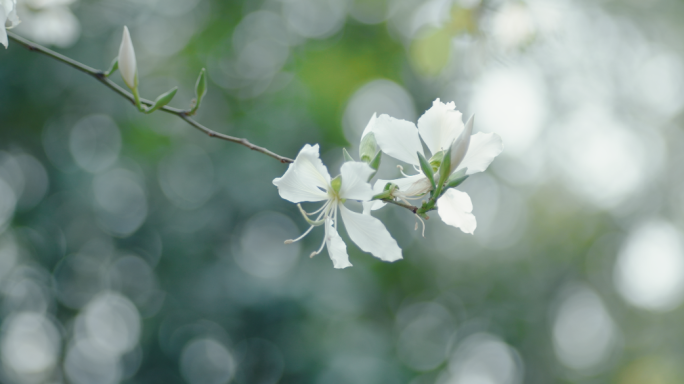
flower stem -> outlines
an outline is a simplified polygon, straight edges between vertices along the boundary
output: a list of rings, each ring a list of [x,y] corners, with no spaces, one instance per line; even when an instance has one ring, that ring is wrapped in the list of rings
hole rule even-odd
[[[70,66],[93,77],[112,90],[136,106],[141,105],[151,106],[155,103],[146,99],[140,99],[138,104],[136,101],[136,97],[112,81],[106,76],[105,72],[88,66],[33,42],[26,39],[8,30],[7,34],[10,39],[32,51],[41,53],[54,59]],[[223,134],[212,130],[206,127],[193,119],[189,115],[190,111],[164,106],[158,110],[177,116],[185,121],[190,125],[209,136],[238,144],[271,157],[283,163],[292,163],[294,160],[277,154],[265,148],[253,144],[246,139]]]

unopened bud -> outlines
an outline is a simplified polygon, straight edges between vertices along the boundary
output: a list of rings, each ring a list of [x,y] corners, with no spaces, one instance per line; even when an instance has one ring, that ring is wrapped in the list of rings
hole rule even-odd
[[[136,89],[138,85],[136,56],[128,29],[125,25],[119,52],[118,61],[119,70],[126,85],[132,90]]]

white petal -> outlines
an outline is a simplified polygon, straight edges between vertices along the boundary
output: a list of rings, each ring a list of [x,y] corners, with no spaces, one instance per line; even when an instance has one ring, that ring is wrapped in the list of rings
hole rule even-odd
[[[398,189],[398,195],[402,195],[408,197],[418,196],[427,193],[431,188],[431,184],[425,175],[421,173],[419,174],[392,180],[378,180],[375,185],[381,184],[383,189],[387,183],[391,183],[397,185]]]
[[[391,262],[402,259],[402,252],[397,243],[391,236],[380,220],[371,216],[350,211],[342,205],[339,205],[340,212],[348,234],[353,241],[364,251],[369,252],[382,260]]]
[[[373,131],[378,145],[383,152],[392,157],[410,164],[419,165],[417,152],[423,154],[423,150],[418,131],[413,123],[408,121],[397,119],[384,114],[377,118]]]
[[[469,147],[472,134],[473,127],[474,121],[474,115],[469,118],[464,129],[452,145],[451,151],[450,166],[450,173],[457,169],[467,153]]]
[[[379,209],[388,204],[381,200],[373,200],[371,201],[363,202],[363,214],[370,214],[371,211]],[[373,194],[376,195],[382,193],[388,181],[386,180],[377,180],[373,186]]]
[[[119,52],[118,61],[119,70],[125,83],[129,88],[133,89],[137,87],[137,70],[136,57],[135,53],[128,29],[125,25]]]
[[[467,175],[485,171],[492,162],[503,150],[503,145],[501,137],[495,133],[478,133],[471,136],[469,147],[465,157],[456,170],[467,168]]]
[[[461,229],[465,233],[473,234],[476,227],[476,217],[471,213],[473,208],[472,202],[468,194],[452,188],[447,190],[437,201],[438,213],[443,221],[445,223]]]
[[[330,183],[330,176],[326,168],[323,164],[319,157],[319,148],[318,144],[313,146],[306,144],[300,151],[294,162],[289,165],[287,170],[281,178],[275,178],[272,183],[278,187],[279,193],[282,198],[295,203],[307,201],[314,202],[328,199],[327,191]]]
[[[5,10],[6,18],[5,24],[8,29],[12,28],[16,26],[21,22],[17,14],[16,1],[9,1],[7,6]]]
[[[374,130],[377,119],[377,117],[376,113],[374,113],[366,127],[363,132],[361,138],[365,137],[366,135]]]
[[[369,165],[363,162],[345,162],[341,168],[341,178],[342,182],[339,194],[341,198],[364,201],[370,200],[374,194],[370,184],[369,185],[368,180],[374,171]]]
[[[418,128],[421,137],[433,155],[440,151],[448,149],[456,138],[462,131],[464,126],[461,112],[455,110],[455,104],[452,102],[445,104],[440,101],[440,99],[436,99],[433,103],[433,106],[422,115],[418,120]]]
[[[4,45],[6,49],[8,46],[8,39],[5,28],[5,24],[6,22],[7,16],[5,12],[4,6],[0,8],[0,44]]]
[[[332,224],[333,221],[329,216],[326,220],[325,240],[329,255],[333,262],[334,268],[339,269],[347,268],[352,266],[349,260],[346,248],[346,245]]]

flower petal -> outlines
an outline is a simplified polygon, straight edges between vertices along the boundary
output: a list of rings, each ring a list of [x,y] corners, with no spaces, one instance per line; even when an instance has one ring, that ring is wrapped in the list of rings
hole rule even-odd
[[[468,194],[452,188],[447,190],[437,201],[438,212],[444,223],[459,228],[465,233],[473,234],[476,227],[476,217],[471,213],[473,208],[472,202]]]
[[[397,185],[398,189],[397,195],[400,195],[410,197],[422,195],[428,192],[431,188],[431,184],[425,175],[421,173],[393,180],[379,180],[376,182],[376,186],[380,184],[382,188],[379,193],[382,191],[387,183],[391,183]]]
[[[346,162],[341,167],[341,178],[342,182],[339,193],[339,196],[344,199],[348,199],[364,201],[370,200],[374,194],[370,184],[367,181],[375,171],[367,164],[363,162]]]
[[[410,164],[418,165],[419,161],[416,152],[423,154],[423,150],[418,131],[413,123],[405,120],[397,119],[384,114],[377,118],[373,130],[378,145],[383,152],[392,157]]]
[[[4,6],[0,6],[0,44],[4,45],[6,49],[8,46],[8,39],[7,34],[5,29],[5,25],[7,18],[7,16],[5,12]],[[2,5],[1,2],[0,5]]]
[[[485,171],[492,162],[503,150],[503,145],[501,137],[495,133],[478,133],[471,136],[469,148],[463,160],[456,169],[456,171],[467,167],[467,175]]]
[[[455,110],[455,104],[452,102],[445,104],[440,101],[440,99],[436,99],[433,103],[433,106],[422,115],[418,120],[418,128],[421,137],[433,155],[440,151],[448,149],[456,138],[464,128],[461,112]]]
[[[349,260],[346,248],[346,245],[333,225],[333,220],[329,216],[326,220],[325,229],[325,240],[329,255],[333,262],[334,268],[339,269],[347,268],[352,266]]]
[[[397,243],[391,236],[380,220],[371,216],[353,212],[340,204],[340,212],[348,234],[353,241],[364,251],[369,252],[382,260],[391,262],[402,259],[402,252]]]
[[[361,136],[362,140],[368,133],[375,131],[374,130],[377,119],[377,114],[373,112],[373,115],[369,121],[363,132]]]
[[[379,209],[388,204],[381,200],[372,200],[370,201],[362,202],[363,206],[363,214],[370,214],[371,211]],[[388,181],[386,180],[377,180],[373,186],[373,194],[376,195],[382,193]]]
[[[281,178],[277,178],[273,180],[273,184],[278,187],[279,193],[282,198],[297,204],[305,201],[314,202],[328,199],[327,190],[329,188],[330,176],[326,168],[323,164],[319,157],[319,148],[318,144],[313,146],[306,144],[300,151],[293,163],[289,165],[287,170]]]

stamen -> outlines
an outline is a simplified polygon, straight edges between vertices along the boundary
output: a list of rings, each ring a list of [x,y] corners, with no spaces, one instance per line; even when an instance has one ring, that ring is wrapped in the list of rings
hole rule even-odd
[[[318,226],[324,224],[324,220],[322,221],[317,219],[316,221],[312,220],[307,216],[309,215],[301,206],[301,204],[297,204],[298,207],[301,213],[304,218],[310,225],[314,226]]]
[[[288,245],[298,241],[305,237],[308,233],[310,233],[314,226],[312,225],[299,237],[295,239],[287,240],[285,240],[284,244]]]
[[[322,243],[320,247],[317,251],[311,253],[310,258],[312,258],[316,255],[322,252],[322,251],[326,244],[327,232],[326,230],[326,233],[323,239]]]
[[[422,237],[425,237],[425,231],[426,227],[425,223],[420,216],[416,215],[416,216],[421,223],[422,223],[423,229],[422,233]],[[416,222],[416,225],[415,230],[419,229],[418,228],[418,222]]]
[[[322,207],[315,211],[307,214],[308,215],[310,216],[318,213],[324,209],[330,204],[330,200],[328,200]]]
[[[403,167],[401,165],[397,165],[397,167],[400,171],[400,172],[404,177],[408,177],[410,176],[405,173],[404,172]]]

